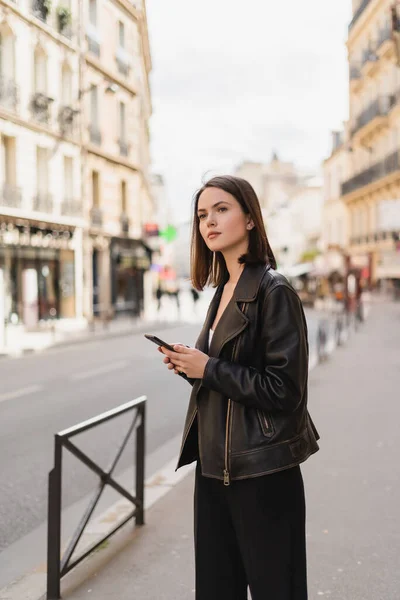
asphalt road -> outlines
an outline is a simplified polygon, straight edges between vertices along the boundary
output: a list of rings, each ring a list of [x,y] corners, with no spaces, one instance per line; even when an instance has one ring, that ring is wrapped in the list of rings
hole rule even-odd
[[[35,566],[44,556],[45,525],[47,512],[47,477],[53,463],[53,435],[57,432],[142,395],[148,396],[146,442],[146,454],[155,458],[150,464],[153,472],[161,467],[175,455],[176,447],[168,448],[168,442],[181,434],[189,392],[189,384],[166,369],[154,345],[144,339],[141,333],[128,336],[90,342],[15,359],[1,359],[0,367],[0,588],[18,575]],[[129,418],[124,416],[77,437],[77,445],[103,467],[107,467],[115,455],[122,438],[129,425]],[[63,468],[63,510],[72,506],[94,489],[98,479],[73,457],[65,453]],[[200,326],[192,324],[156,332],[167,341],[193,344]],[[125,471],[132,463],[132,449],[130,445],[121,458],[117,474]],[[310,330],[315,332],[315,316],[310,314]],[[36,549],[40,539],[41,553]],[[311,346],[315,340],[312,333]]]

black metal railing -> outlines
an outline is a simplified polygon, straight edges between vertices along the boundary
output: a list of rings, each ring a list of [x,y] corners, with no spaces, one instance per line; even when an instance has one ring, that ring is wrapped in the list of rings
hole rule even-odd
[[[46,0],[33,0],[31,7],[32,13],[34,16],[45,22],[47,21],[47,17],[49,13],[49,2],[46,2]]]
[[[47,600],[58,600],[60,596],[60,579],[81,562],[129,521],[135,519],[136,525],[144,525],[144,494],[146,397],[143,396],[63,431],[55,434],[54,461],[54,466],[49,475],[48,498],[47,588]],[[99,477],[98,488],[84,514],[65,551],[61,557],[62,475],[62,452],[63,448],[69,451]],[[131,411],[134,411],[133,419],[119,449],[109,469],[105,471],[71,441],[73,437]],[[72,560],[72,556],[97,505],[107,484],[135,506],[130,514],[126,517],[105,536],[85,550],[76,558]],[[117,464],[135,429],[136,433],[136,488],[134,496],[119,484],[113,477]]]
[[[350,31],[365,9],[367,7],[371,0],[362,0],[362,1],[358,8],[354,14],[352,19],[348,27],[349,31]]]
[[[103,215],[101,209],[98,207],[92,207],[91,212],[91,224],[97,227],[101,227],[103,222]]]
[[[40,123],[49,124],[51,116],[51,105],[54,100],[45,94],[38,92],[32,96],[31,103],[31,107],[32,113],[35,119]]]
[[[58,117],[58,121],[61,133],[64,134],[69,134],[69,135],[73,134],[77,118],[79,111],[75,109],[68,105],[63,105],[59,108]]]
[[[17,107],[19,92],[18,86],[13,79],[6,78],[0,74],[0,104],[4,107],[15,111]]]
[[[89,131],[90,141],[95,144],[97,145],[101,145],[102,141],[102,135],[100,129],[95,125],[91,124],[89,127]]]
[[[120,218],[121,228],[122,233],[129,233],[129,227],[130,225],[129,218],[126,214],[122,214]]]
[[[67,197],[63,199],[61,206],[61,211],[62,215],[69,216],[82,216],[82,203],[78,200],[71,198]]]
[[[38,192],[33,199],[33,210],[40,212],[52,213],[53,208],[53,198],[51,194],[47,192]]]
[[[119,146],[119,150],[121,155],[126,157],[129,153],[129,145],[126,141],[122,140],[119,140],[118,142]]]
[[[373,120],[375,118],[381,116],[386,116],[396,101],[395,96],[382,96],[375,99],[357,118],[351,132],[353,135],[363,127]]]
[[[21,208],[22,204],[22,193],[20,188],[15,186],[8,183],[4,183],[2,190],[2,196],[0,202],[1,205],[11,208]]]
[[[362,171],[353,177],[346,181],[341,186],[341,194],[344,195],[348,194],[359,188],[367,185],[387,175],[400,169],[400,159],[399,152],[397,151],[387,156],[384,160],[383,160]]]

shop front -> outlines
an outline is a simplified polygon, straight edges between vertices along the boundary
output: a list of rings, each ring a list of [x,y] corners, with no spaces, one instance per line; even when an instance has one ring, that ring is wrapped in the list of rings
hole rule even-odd
[[[111,268],[111,287],[112,305],[115,316],[124,315],[139,316],[144,312],[145,291],[144,274],[150,270],[152,251],[141,240],[137,240],[121,238],[112,238],[110,246]]]
[[[2,272],[4,291],[4,315],[6,323],[23,324],[28,328],[35,328],[40,322],[51,319],[75,317],[75,254],[72,246],[73,230],[60,226],[47,225],[43,226],[21,221],[15,222],[4,220],[0,221],[0,268]]]

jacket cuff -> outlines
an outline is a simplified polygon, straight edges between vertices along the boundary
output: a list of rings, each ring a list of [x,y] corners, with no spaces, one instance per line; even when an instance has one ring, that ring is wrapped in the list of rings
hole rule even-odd
[[[202,382],[205,387],[212,388],[214,387],[215,373],[216,364],[218,363],[219,359],[214,357],[210,357],[207,362],[205,368],[202,380]]]

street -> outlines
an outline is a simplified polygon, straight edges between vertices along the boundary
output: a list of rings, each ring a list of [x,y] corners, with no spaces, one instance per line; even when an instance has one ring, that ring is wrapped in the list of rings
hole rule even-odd
[[[3,359],[0,363],[0,378],[2,383],[0,395],[0,471],[2,475],[0,482],[0,588],[45,560],[47,503],[47,477],[53,463],[53,439],[54,433],[142,395],[148,398],[146,444],[147,476],[151,475],[176,455],[178,441],[182,430],[190,387],[186,382],[167,371],[155,346],[140,333],[69,346],[15,359]],[[84,510],[77,503],[94,489],[98,479],[67,452],[64,452],[63,473],[63,512],[72,507],[67,519],[72,528]],[[128,426],[126,415],[82,435],[76,443],[104,468],[110,464]],[[187,324],[163,331],[154,325],[148,329],[169,341],[193,344],[200,328],[198,324]],[[130,445],[121,457],[116,474],[125,473],[133,461]],[[317,315],[308,312],[311,354],[315,352],[315,334],[317,327]],[[116,493],[108,494],[110,505],[117,499]],[[205,304],[199,312],[199,321],[205,309]]]

